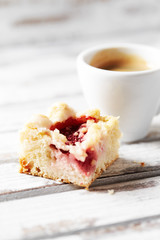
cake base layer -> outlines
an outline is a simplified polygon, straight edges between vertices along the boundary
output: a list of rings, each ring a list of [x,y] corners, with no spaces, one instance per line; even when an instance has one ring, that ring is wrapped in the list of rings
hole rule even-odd
[[[21,173],[42,177],[49,179],[51,179],[57,181],[57,180],[66,183],[72,183],[79,186],[84,187],[87,189],[88,189],[91,184],[106,170],[102,169],[98,169],[95,171],[93,176],[89,180],[88,176],[86,179],[85,176],[77,177],[76,170],[71,176],[70,173],[74,169],[68,168],[65,171],[64,168],[64,164],[63,167],[63,171],[60,165],[58,169],[57,167],[57,171],[52,172],[45,170],[46,171],[40,170],[39,166],[37,169],[27,169],[27,165],[26,167],[23,162],[27,160],[23,159],[20,159],[21,167],[19,171]],[[109,162],[111,163],[106,163],[105,165],[105,169],[107,169],[118,157],[118,156],[113,160]]]

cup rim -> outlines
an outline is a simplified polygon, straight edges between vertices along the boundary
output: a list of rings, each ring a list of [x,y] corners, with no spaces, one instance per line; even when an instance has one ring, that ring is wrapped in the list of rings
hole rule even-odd
[[[127,76],[134,75],[143,75],[159,71],[160,69],[160,65],[155,68],[147,70],[137,71],[122,71],[113,71],[99,68],[92,66],[83,59],[89,54],[95,51],[95,53],[102,50],[112,48],[126,48],[130,49],[134,48],[145,49],[151,50],[155,52],[159,52],[159,59],[160,57],[160,49],[159,49],[155,47],[143,44],[131,43],[108,43],[106,44],[100,44],[96,46],[86,49],[79,54],[77,58],[77,65],[79,62],[83,63],[84,66],[86,66],[95,71],[99,71],[105,73],[107,72],[108,73],[115,75],[129,75]]]

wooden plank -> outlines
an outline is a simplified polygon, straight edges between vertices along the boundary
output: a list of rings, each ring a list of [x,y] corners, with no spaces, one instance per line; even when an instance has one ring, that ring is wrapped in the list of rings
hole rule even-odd
[[[9,1],[8,6],[1,4],[0,13],[0,28],[5,30],[5,34],[1,36],[0,46],[4,46],[13,44],[42,43],[49,41],[53,44],[58,42],[62,45],[71,45],[73,49],[73,42],[79,42],[88,41],[90,45],[94,42],[102,42],[111,41],[116,39],[124,41],[126,40],[134,42],[138,38],[139,42],[148,42],[153,43],[153,41],[158,44],[160,36],[156,30],[158,28],[159,16],[159,6],[156,1],[151,4],[149,0],[143,0],[140,5],[138,1],[134,2],[130,1],[125,2],[121,1],[117,2],[116,8],[113,0],[108,5],[108,1],[80,1],[76,0],[62,1],[60,5],[58,1],[50,1],[40,0],[38,1],[30,1],[24,2],[18,1],[14,1],[14,4]],[[126,24],[126,19],[130,19],[130,25]],[[104,29],[104,21],[106,26]],[[7,14],[8,18],[5,17]],[[150,10],[152,6],[152,11]]]
[[[73,93],[75,94],[67,95],[63,95],[55,97],[47,98],[39,100],[23,102],[5,104],[0,106],[1,117],[0,120],[0,133],[16,131],[23,127],[24,123],[28,121],[30,121],[29,120],[33,114],[37,114],[39,113],[44,114],[48,114],[48,110],[54,103],[59,102],[65,102],[77,110],[83,110],[88,108],[84,98],[82,94],[80,93]]]
[[[160,165],[160,141],[158,140],[159,141],[154,141],[148,142],[146,141],[133,144],[125,144],[121,145],[120,152],[120,158],[114,164],[110,166],[109,171],[110,172],[106,172],[107,176],[109,175],[113,175],[127,173],[137,172],[151,170],[155,169],[159,169]]]
[[[12,153],[17,153],[18,151],[19,140],[18,138],[18,134],[17,130],[16,132],[12,131],[14,132],[1,133],[0,136],[0,145],[1,143],[0,150],[0,154],[2,154],[2,157],[0,157],[0,160],[1,158],[4,162],[5,158],[4,158],[6,155],[8,159],[11,152],[11,154],[10,159],[13,156]]]
[[[141,218],[146,218],[156,215],[160,215],[160,207],[159,203],[160,199],[160,194],[159,190],[160,184],[160,177],[146,179],[114,184],[110,185],[103,189],[95,189],[92,191],[81,190],[54,194],[26,199],[17,200],[1,203],[0,208],[0,217],[1,227],[3,230],[0,234],[1,239],[13,239],[43,239],[48,237],[52,238],[74,232],[72,231],[83,230],[87,228],[91,228],[116,224],[123,222],[132,221]],[[108,193],[108,189],[115,189],[115,194],[111,195]],[[8,231],[8,226],[10,226],[10,231]]]
[[[19,101],[24,102],[34,100],[38,101],[37,100],[41,99],[42,100],[46,98],[49,99],[56,97],[63,97],[78,94],[82,93],[81,92],[80,84],[77,79],[77,75],[74,74],[72,75],[59,76],[51,75],[51,77],[43,77],[42,81],[40,81],[40,77],[37,76],[38,81],[34,81],[35,76],[26,76],[27,80],[26,82],[22,80],[24,77],[24,72],[27,71],[31,72],[31,69],[25,69],[27,70],[22,70],[21,82],[20,84],[15,84],[14,77],[9,76],[12,80],[11,84],[6,82],[5,80],[5,84],[1,84],[0,97],[1,104],[14,103],[18,102]],[[7,71],[9,72],[16,77],[16,72],[14,69],[12,73],[10,67]],[[42,66],[38,65],[39,68],[42,68]],[[17,68],[21,68],[20,64]],[[8,88],[8,85],[10,85],[10,88]]]
[[[2,173],[2,174],[0,178],[1,185],[0,192],[0,202],[8,201],[17,199],[28,198],[32,197],[37,196],[49,195],[55,193],[59,193],[69,191],[77,190],[81,189],[81,187],[75,186],[72,184],[66,184],[38,177],[29,176],[25,175],[21,176],[15,172],[11,172],[9,168],[7,168],[7,172],[9,176],[6,182],[6,178],[4,182],[4,175],[6,176],[7,175]],[[107,188],[107,185],[117,183],[130,181],[152,177],[160,176],[160,170],[154,170],[152,171],[144,172],[129,174],[125,174],[116,176],[108,177],[103,176],[103,175],[96,180],[90,187],[91,192],[96,190],[97,188],[102,190]]]
[[[131,239],[129,240],[142,239],[149,240],[153,238],[155,239],[159,239],[160,235],[160,215],[156,215],[151,217],[143,218],[115,224],[107,225],[102,226],[94,228],[90,227],[83,230],[79,230],[64,234],[63,233],[57,237],[53,238],[55,239],[66,240],[81,240],[85,239],[90,240],[94,240],[98,239],[103,240],[109,239],[114,240],[122,240],[120,239],[126,240]],[[49,238],[45,238],[45,240],[49,240]]]
[[[53,180],[38,177],[30,176],[25,175],[27,174],[22,174],[18,173],[19,165],[18,163],[7,163],[9,164],[5,164],[1,165],[0,170],[0,194],[11,192],[11,193],[17,191],[17,192],[21,190],[22,191],[24,190],[37,188],[52,185],[52,186],[56,185]]]

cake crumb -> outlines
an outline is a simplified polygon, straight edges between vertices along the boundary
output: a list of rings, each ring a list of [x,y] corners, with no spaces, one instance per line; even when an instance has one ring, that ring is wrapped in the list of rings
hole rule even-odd
[[[131,161],[136,164],[140,164],[142,167],[146,165],[145,164],[144,162],[141,162]]]
[[[57,184],[63,184],[63,181],[61,179],[57,179],[53,181]]]
[[[115,193],[114,189],[110,189],[112,190],[108,190],[108,192],[111,196],[112,195]]]

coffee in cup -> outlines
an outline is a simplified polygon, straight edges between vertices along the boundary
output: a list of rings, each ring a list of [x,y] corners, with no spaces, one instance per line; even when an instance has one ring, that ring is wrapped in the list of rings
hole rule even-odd
[[[113,71],[142,71],[150,69],[150,68],[148,65],[148,64],[142,57],[135,54],[128,54],[117,48],[112,48],[110,49],[105,49],[98,52],[94,55],[90,62],[90,65],[101,69]]]

